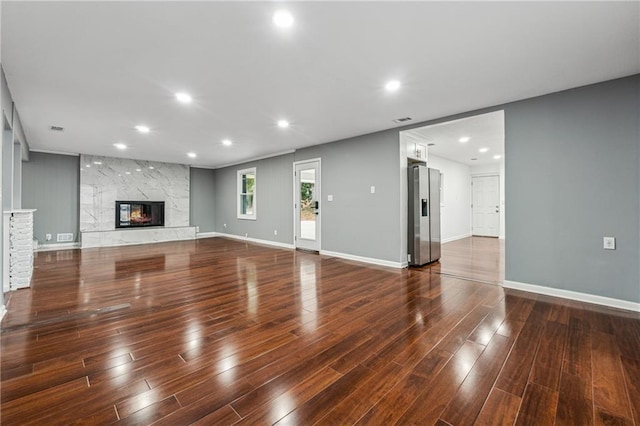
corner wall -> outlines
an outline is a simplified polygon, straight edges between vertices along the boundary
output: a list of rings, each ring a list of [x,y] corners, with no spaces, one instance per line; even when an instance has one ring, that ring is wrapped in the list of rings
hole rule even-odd
[[[34,238],[38,240],[39,244],[56,244],[56,233],[74,233],[74,241],[78,241],[80,167],[79,156],[51,154],[38,152],[30,152],[29,161],[22,164],[22,207],[28,209],[38,209],[34,214]],[[52,234],[52,240],[46,241],[45,234]]]
[[[443,243],[471,236],[471,193],[470,184],[471,180],[470,167],[464,164],[432,155],[429,155],[428,162],[428,167],[436,169],[440,171],[444,178],[443,197],[441,200],[441,237]]]
[[[509,204],[506,219],[506,280],[516,282],[640,303],[640,175],[640,75],[570,90],[510,104],[505,108],[506,166],[506,198]],[[616,250],[603,250],[603,236],[616,236]]]
[[[207,169],[191,167],[190,170],[190,225],[198,227],[198,232],[203,233],[215,231],[215,199],[214,195],[215,181],[215,171],[212,169]]]
[[[263,159],[215,170],[215,228],[216,232],[254,239],[263,240],[281,244],[289,245],[293,244],[293,153],[279,156]],[[256,220],[237,219],[237,171],[250,167],[256,167]],[[273,235],[276,230],[278,235]]]

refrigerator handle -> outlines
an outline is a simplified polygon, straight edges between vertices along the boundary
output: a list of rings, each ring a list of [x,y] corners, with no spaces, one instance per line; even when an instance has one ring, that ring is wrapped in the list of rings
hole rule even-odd
[[[421,216],[426,217],[424,216],[428,216],[428,199],[421,199]]]

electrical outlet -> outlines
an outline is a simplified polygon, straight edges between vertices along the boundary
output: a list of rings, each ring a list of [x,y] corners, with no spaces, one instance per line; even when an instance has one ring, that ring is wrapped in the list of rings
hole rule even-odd
[[[370,188],[370,192],[371,194],[375,194],[376,190],[375,186],[371,186]]]
[[[248,238],[248,233],[245,233],[245,238]]]
[[[603,237],[603,248],[607,250],[615,250],[615,237]]]
[[[227,224],[225,223],[224,222],[223,226],[226,230],[227,227]]]
[[[332,202],[333,200],[333,195],[329,195],[328,194],[327,199],[328,202]]]
[[[201,232],[199,230],[199,226],[196,226],[196,232]]]
[[[46,241],[50,241],[52,238],[52,234],[46,234],[45,239]]]
[[[274,235],[277,236],[278,235],[278,231],[276,230],[274,230]]]

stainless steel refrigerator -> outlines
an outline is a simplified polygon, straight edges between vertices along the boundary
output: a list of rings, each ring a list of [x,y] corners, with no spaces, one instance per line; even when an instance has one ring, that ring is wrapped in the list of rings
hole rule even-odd
[[[420,165],[410,165],[408,169],[409,192],[408,243],[409,265],[417,266],[437,261],[440,257],[441,234],[440,229],[440,171]]]

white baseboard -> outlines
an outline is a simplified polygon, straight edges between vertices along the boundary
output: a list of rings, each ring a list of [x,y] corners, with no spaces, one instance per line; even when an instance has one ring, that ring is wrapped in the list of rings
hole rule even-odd
[[[402,262],[396,262],[360,256],[337,252],[330,251],[320,250],[320,254],[323,255],[335,257],[350,260],[382,266],[396,268],[400,269],[401,268],[407,267],[407,264]]]
[[[220,236],[220,234],[216,232],[198,232],[196,235],[196,239],[204,238],[208,238]]]
[[[76,242],[72,243],[66,243],[44,244],[40,245],[34,251],[38,252],[47,251],[61,250],[72,249],[80,249],[80,244]]]
[[[611,307],[626,310],[640,312],[640,303],[611,298],[595,295],[567,290],[548,287],[505,280],[502,287],[535,293],[562,298]]]
[[[407,262],[395,262],[365,257],[330,251],[320,250],[320,254],[344,259],[351,260],[388,267],[397,268],[403,268],[407,267]],[[230,234],[215,232],[207,233],[207,236],[214,237],[224,237],[244,241],[290,249],[295,249],[295,245],[284,243],[241,236]],[[199,238],[203,234],[198,234]]]
[[[0,306],[0,321],[2,320],[7,311],[5,305],[1,305],[3,306]]]
[[[293,249],[296,247],[292,244],[278,242],[247,237],[231,234],[214,232],[209,234],[216,234],[210,236],[217,237],[224,237],[237,240],[256,243],[259,244],[268,245],[281,248]]]
[[[454,241],[462,239],[471,237],[472,235],[471,233],[467,233],[467,234],[460,235],[452,237],[446,238],[447,239],[442,239],[441,243],[443,244]]]

